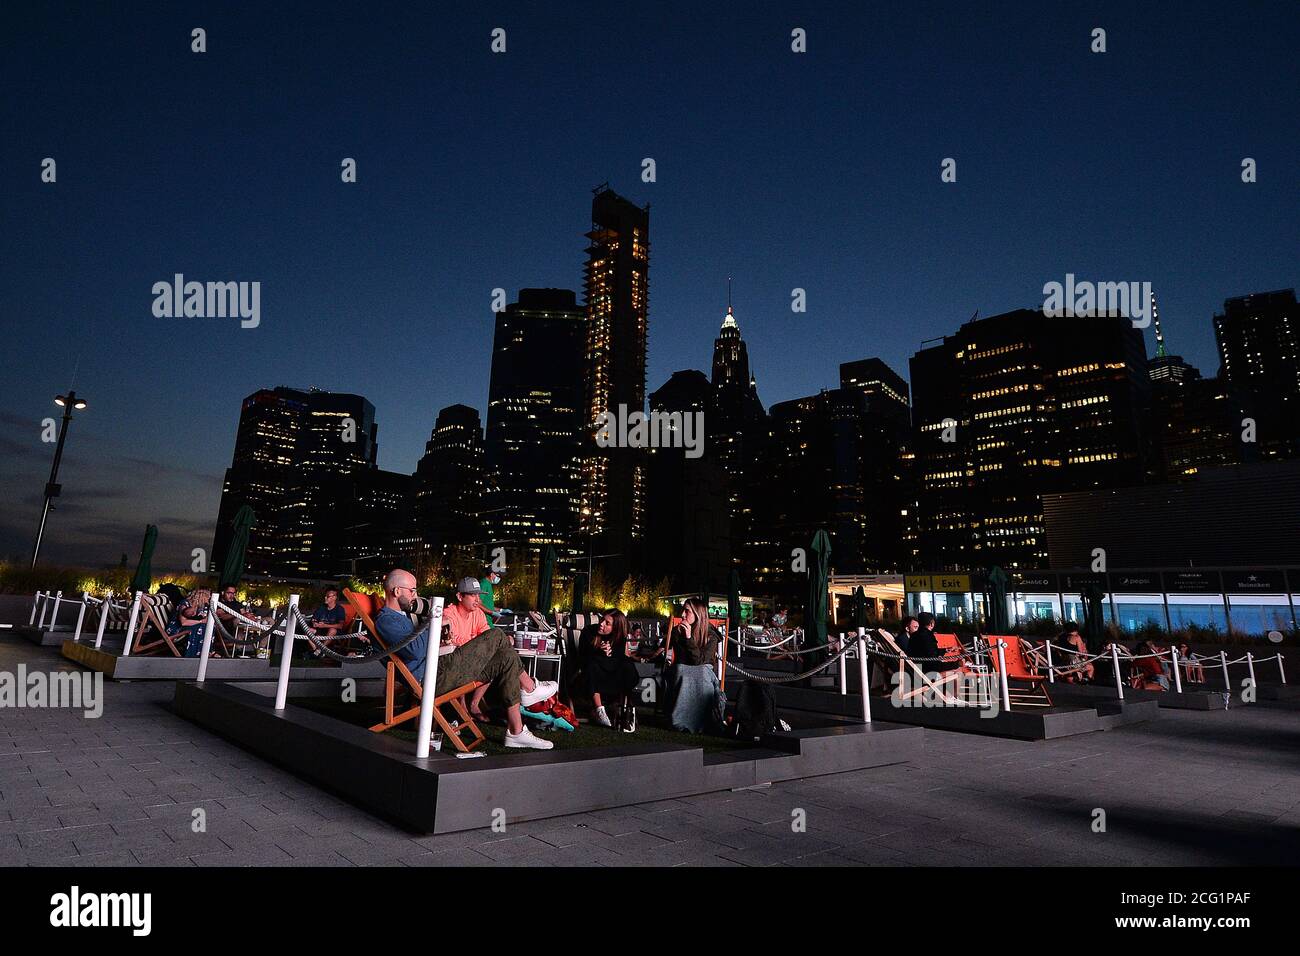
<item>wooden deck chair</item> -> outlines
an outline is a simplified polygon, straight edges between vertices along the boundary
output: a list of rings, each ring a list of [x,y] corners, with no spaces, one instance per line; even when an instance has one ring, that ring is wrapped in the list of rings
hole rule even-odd
[[[955,669],[943,672],[936,678],[931,678],[918,663],[912,660],[897,643],[892,634],[882,629],[877,629],[875,633],[885,645],[888,651],[899,656],[900,690],[903,686],[902,675],[910,673],[912,678],[912,688],[905,693],[900,693],[900,701],[906,701],[923,694],[928,690],[947,705],[954,706],[967,706],[968,702],[962,700],[952,693],[952,685],[962,680],[963,670]]]
[[[1049,707],[1054,706],[1046,687],[1047,677],[1026,664],[1026,653],[1022,647],[1023,639],[1013,635],[1008,636],[986,635],[991,647],[989,657],[991,666],[996,672],[998,665],[996,642],[1001,639],[1006,646],[1003,653],[1007,672],[1003,677],[1007,683],[1007,695],[1010,708],[1022,707]]]
[[[146,594],[141,595],[139,620],[130,653],[146,655],[160,652],[164,646],[174,656],[178,658],[184,656],[176,646],[173,636],[167,633],[167,624],[173,612],[172,602],[166,595],[161,593],[152,595]],[[150,628],[157,633],[153,640],[145,641],[145,634]]]
[[[422,686],[399,656],[394,655],[385,659],[385,699],[384,721],[368,728],[373,732],[382,732],[414,719],[419,715]],[[482,681],[471,681],[434,698],[433,716],[445,736],[460,752],[469,752],[481,744],[485,738],[481,730],[471,716],[465,704],[466,697],[482,685]],[[377,647],[385,649],[386,645],[374,624],[374,617],[382,606],[382,601],[374,596],[344,589],[345,601],[353,608]],[[413,705],[400,712],[395,711],[395,698],[399,683],[412,696]],[[445,705],[451,706],[459,722],[456,727],[452,727],[440,710]],[[418,599],[411,612],[418,614],[428,606],[424,599]],[[468,730],[471,738],[467,741],[460,735]]]

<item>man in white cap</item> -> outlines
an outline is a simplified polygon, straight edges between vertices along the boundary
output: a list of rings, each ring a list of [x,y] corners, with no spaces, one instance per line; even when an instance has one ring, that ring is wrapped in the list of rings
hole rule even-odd
[[[497,684],[507,708],[506,747],[551,750],[553,742],[536,737],[523,723],[520,713],[521,706],[531,706],[554,695],[559,687],[555,682],[536,682],[524,671],[518,655],[506,634],[498,628],[487,628],[481,609],[476,607],[478,586],[477,579],[467,578],[460,583],[458,600],[444,608],[444,632],[450,632],[450,643],[458,646],[456,651],[440,659],[434,693],[442,693],[472,681]],[[385,605],[373,620],[383,642],[391,646],[406,641],[415,629],[407,614],[416,595],[416,578],[406,570],[393,569],[385,580]],[[418,680],[423,678],[426,655],[431,652],[428,626],[398,654]]]

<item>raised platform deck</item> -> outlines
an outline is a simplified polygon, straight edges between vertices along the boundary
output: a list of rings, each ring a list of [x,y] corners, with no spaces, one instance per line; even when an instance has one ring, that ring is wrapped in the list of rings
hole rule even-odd
[[[121,639],[112,646],[106,641],[100,649],[94,648],[93,642],[64,640],[60,654],[65,658],[115,680],[170,680],[191,681],[197,678],[200,659],[153,655],[120,656]],[[206,675],[210,680],[273,681],[278,678],[278,660],[253,658],[210,658]],[[358,679],[382,679],[384,665],[377,660],[355,663],[294,665],[291,669],[291,680],[337,680],[347,677]]]
[[[921,752],[924,730],[892,723],[864,724],[832,719],[823,726],[768,736],[756,747],[707,754],[697,746],[664,744],[632,748],[565,749],[458,760],[451,752],[436,752],[424,760],[414,757],[412,744],[292,704],[292,698],[326,691],[318,684],[290,683],[291,704],[283,711],[274,710],[273,688],[263,683],[177,684],[174,704],[176,713],[379,814],[416,831],[437,833],[486,827],[499,818],[514,821],[537,819],[905,762]]]

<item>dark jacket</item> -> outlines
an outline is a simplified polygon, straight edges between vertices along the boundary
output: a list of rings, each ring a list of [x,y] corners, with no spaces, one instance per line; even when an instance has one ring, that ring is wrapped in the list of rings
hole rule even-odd
[[[906,653],[914,659],[937,658],[942,656],[944,652],[940,650],[933,630],[922,627],[911,635]],[[917,664],[925,673],[942,672],[959,668],[962,662],[958,660],[917,660]]]

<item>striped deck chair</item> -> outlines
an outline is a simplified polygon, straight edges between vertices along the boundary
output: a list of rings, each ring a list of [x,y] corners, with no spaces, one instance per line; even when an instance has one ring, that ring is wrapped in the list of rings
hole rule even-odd
[[[161,653],[164,647],[175,657],[183,657],[181,651],[177,648],[173,637],[167,633],[167,624],[175,608],[171,601],[164,593],[150,595],[145,594],[141,596],[141,601],[138,624],[131,649],[132,654],[146,654]],[[149,630],[153,632],[151,639],[146,641],[146,634]]]
[[[1027,652],[1023,647],[1029,643],[1014,635],[1005,636],[985,635],[992,649],[989,655],[991,669],[995,671],[999,668],[996,647],[997,641],[1001,640],[1006,644],[1003,654],[1006,665],[1005,679],[1007,683],[1009,705],[1011,709],[1029,707],[1052,707],[1053,703],[1047,690],[1047,676],[1040,673],[1026,662]]]
[[[910,658],[897,643],[892,634],[882,629],[877,629],[875,633],[889,652],[899,656],[899,669],[900,679],[898,685],[899,701],[906,701],[930,691],[936,698],[951,706],[966,706],[969,704],[953,693],[956,684],[963,679],[963,669],[955,669],[940,673],[937,678],[930,677],[919,664]],[[912,687],[904,693],[902,675],[910,675]]]
[[[368,728],[373,732],[382,732],[417,718],[420,712],[422,689],[420,682],[400,658],[394,655],[385,658],[384,720]],[[464,699],[483,683],[473,680],[434,698],[433,716],[444,735],[461,752],[469,752],[481,744],[485,738],[481,730],[468,712]],[[383,598],[344,589],[344,598],[355,611],[376,646],[382,649],[387,647],[374,624],[374,617],[383,605]],[[430,606],[428,600],[416,597],[408,615],[419,628],[421,618],[427,618]],[[395,707],[395,699],[399,686],[411,697],[411,705],[398,713]],[[442,706],[450,706],[456,715],[457,723],[454,727],[442,714]],[[440,648],[438,652],[443,655],[454,652],[454,648]],[[461,735],[468,731],[470,738],[467,742]]]

